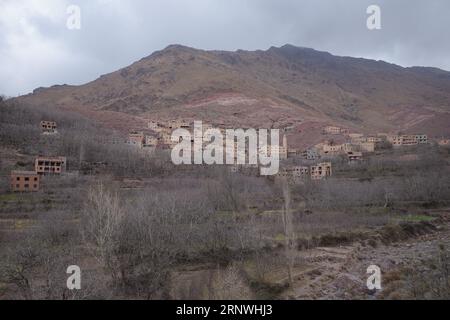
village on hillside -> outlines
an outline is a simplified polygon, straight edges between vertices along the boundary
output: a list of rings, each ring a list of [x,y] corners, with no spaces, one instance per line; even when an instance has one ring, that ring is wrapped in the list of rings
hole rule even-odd
[[[281,167],[278,173],[272,178],[279,179],[285,179],[290,182],[296,184],[309,180],[315,181],[325,179],[333,175],[332,164],[331,160],[339,157],[343,158],[350,164],[362,162],[378,150],[423,145],[433,143],[442,147],[450,146],[450,138],[445,138],[429,141],[428,136],[424,134],[398,134],[378,133],[371,135],[366,135],[352,132],[348,129],[335,126],[324,126],[323,135],[344,137],[347,141],[341,144],[334,143],[332,139],[326,139],[322,142],[303,150],[289,147],[287,135],[284,134],[280,145],[272,145],[267,152],[277,152],[281,161]],[[179,142],[172,140],[172,132],[177,129],[184,129],[193,132],[193,123],[178,119],[169,121],[161,121],[149,120],[147,130],[137,131],[130,131],[124,143],[149,156],[157,151],[168,152]],[[43,156],[35,157],[34,171],[24,171],[12,170],[10,177],[10,191],[15,192],[37,192],[40,188],[40,175],[60,175],[66,173],[67,159],[63,156]],[[244,174],[259,176],[260,171],[258,165],[248,164],[237,164],[237,159],[241,151],[248,159],[248,149],[244,150],[238,149],[238,144],[233,141],[234,150],[233,156],[236,164],[229,166],[229,171],[233,173],[239,172]],[[58,127],[55,121],[42,120],[39,125],[42,135],[49,136],[58,135]],[[203,133],[217,127],[225,137],[226,129],[223,124],[203,124]],[[192,139],[192,136],[181,138],[184,139]],[[289,131],[286,127],[283,132]],[[205,136],[206,140],[211,137]]]

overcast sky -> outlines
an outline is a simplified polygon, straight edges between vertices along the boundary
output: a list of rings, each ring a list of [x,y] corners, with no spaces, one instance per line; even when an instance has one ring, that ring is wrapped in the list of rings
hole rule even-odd
[[[246,50],[263,49],[288,43],[330,52],[339,55],[362,57],[384,60],[406,66],[418,65],[439,67],[450,71],[450,1],[445,0],[220,0],[0,0],[0,93],[14,96],[27,93],[38,87],[59,84],[81,84],[95,79],[102,74],[112,72],[171,44],[181,44],[202,49]],[[368,30],[366,9],[371,3],[381,7],[381,30]],[[70,30],[66,27],[68,6],[74,4],[81,8],[81,30]]]

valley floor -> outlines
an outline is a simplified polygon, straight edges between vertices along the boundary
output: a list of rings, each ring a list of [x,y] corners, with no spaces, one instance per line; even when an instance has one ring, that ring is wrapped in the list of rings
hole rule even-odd
[[[321,247],[308,250],[299,253],[299,258],[309,265],[307,269],[295,275],[293,287],[284,294],[282,298],[291,299],[390,299],[433,298],[448,298],[448,279],[445,279],[445,274],[434,274],[438,272],[448,272],[448,251],[441,251],[450,246],[450,209],[437,210],[433,213],[439,215],[439,222],[435,224],[437,230],[421,235],[415,236],[407,240],[375,247],[367,246],[360,242],[348,246],[330,247]],[[365,272],[370,265],[376,265],[380,267],[382,275],[382,290],[375,292],[371,292],[367,289],[366,282],[369,275]],[[447,288],[433,287],[435,276],[444,278],[436,280],[447,280],[447,284],[439,283]],[[443,261],[443,255],[447,261]],[[442,267],[446,270],[438,270]]]

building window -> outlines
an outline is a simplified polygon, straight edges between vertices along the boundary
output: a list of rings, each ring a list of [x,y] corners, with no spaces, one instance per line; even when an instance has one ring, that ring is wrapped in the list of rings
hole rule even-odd
[[[20,177],[18,177],[17,176],[16,181],[20,181]]]
[[[29,188],[29,184],[25,184],[24,186],[25,188]]]

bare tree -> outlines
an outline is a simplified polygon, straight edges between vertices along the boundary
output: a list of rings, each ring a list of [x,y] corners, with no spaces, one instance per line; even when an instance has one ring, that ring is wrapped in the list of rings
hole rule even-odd
[[[100,183],[89,189],[86,206],[83,212],[83,223],[82,236],[87,246],[101,265],[109,272],[113,280],[118,280],[118,263],[115,256],[115,249],[120,245],[119,240],[119,233],[124,217],[124,213],[119,203],[119,199],[117,193],[107,189],[104,184]]]
[[[214,300],[247,300],[252,298],[251,290],[250,290],[243,277],[238,265],[234,263],[230,265],[224,270],[218,269],[215,276],[212,281],[211,290],[211,294],[210,298]]]
[[[287,265],[287,268],[289,283],[291,286],[293,283],[293,268],[295,261],[295,236],[293,226],[293,220],[291,208],[291,199],[290,188],[288,183],[285,178],[281,183],[283,192],[284,204],[282,212],[282,219],[284,231],[285,245],[285,257]]]
[[[13,284],[18,288],[19,292],[23,299],[30,300],[34,298],[33,285],[33,280],[35,279],[37,271],[36,269],[40,264],[40,258],[38,250],[39,248],[33,244],[28,242],[15,248],[2,257],[2,261],[0,265],[0,278],[3,282]]]

